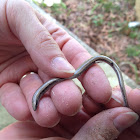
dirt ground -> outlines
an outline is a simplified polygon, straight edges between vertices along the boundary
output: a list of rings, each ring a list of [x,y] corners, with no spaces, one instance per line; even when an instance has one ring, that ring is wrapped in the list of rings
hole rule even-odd
[[[134,8],[134,4],[135,4],[134,0],[115,0],[112,2],[108,0],[63,0],[63,2],[60,6],[56,5],[50,8],[46,7],[45,11],[49,13],[65,26],[71,31],[76,34],[79,38],[85,42],[99,53],[103,55],[109,56],[111,58],[117,63],[123,72],[131,78],[138,84],[140,84],[140,29],[136,28],[132,29],[128,28],[128,22],[136,20],[136,16]]]

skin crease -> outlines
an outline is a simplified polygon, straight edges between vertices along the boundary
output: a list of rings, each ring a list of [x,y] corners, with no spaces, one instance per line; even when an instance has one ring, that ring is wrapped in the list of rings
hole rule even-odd
[[[126,128],[132,126],[120,134],[120,128],[114,125],[113,120],[118,116],[125,113],[130,112],[133,110],[139,114],[139,110],[140,106],[139,102],[140,90],[137,89],[133,90],[127,87],[128,100],[131,109],[121,107],[122,100],[119,95],[120,93],[117,88],[112,91],[108,81],[102,69],[97,65],[95,65],[83,74],[79,79],[87,91],[86,93],[90,98],[90,102],[84,98],[88,96],[82,96],[78,87],[70,80],[61,83],[52,88],[40,102],[38,109],[35,113],[32,109],[31,100],[34,93],[43,83],[53,77],[68,77],[72,75],[72,69],[68,73],[68,63],[65,71],[63,71],[62,62],[58,65],[60,71],[55,67],[54,59],[58,56],[68,60],[68,61],[75,69],[85,61],[91,57],[89,53],[76,41],[71,37],[62,29],[53,23],[52,23],[35,11],[23,0],[2,0],[0,6],[0,73],[0,102],[13,117],[24,122],[18,122],[7,127],[0,132],[0,139],[53,139],[71,139],[75,140],[84,138],[89,140],[94,138],[103,139],[113,139],[117,137],[121,140],[126,139],[136,140],[139,139],[139,132],[140,128],[139,121],[134,125],[130,126],[136,122],[131,116],[123,115],[122,124],[126,124],[125,119],[128,122]],[[21,77],[28,72],[25,78]],[[109,110],[102,111],[107,108]],[[109,136],[111,132],[112,137]],[[120,108],[114,108],[112,107],[119,107]],[[132,120],[133,123],[129,124]],[[32,71],[33,73],[28,73]]]

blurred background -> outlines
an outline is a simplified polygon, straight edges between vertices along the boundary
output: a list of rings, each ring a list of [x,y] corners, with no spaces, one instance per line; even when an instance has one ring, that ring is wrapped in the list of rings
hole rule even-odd
[[[34,0],[32,1],[42,8],[53,17],[75,34],[82,40],[100,54],[108,56],[114,60],[118,64],[122,71],[132,79],[140,86],[140,21],[140,0]]]

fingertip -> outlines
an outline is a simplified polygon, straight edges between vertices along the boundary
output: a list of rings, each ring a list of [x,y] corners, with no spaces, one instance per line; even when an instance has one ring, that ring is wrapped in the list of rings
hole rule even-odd
[[[50,128],[55,126],[60,122],[61,116],[59,112],[58,114],[58,112],[52,101],[50,97],[43,97],[45,98],[41,98],[43,99],[41,100],[37,110],[34,112],[33,113],[34,118],[38,125],[43,126],[41,127],[46,127]]]
[[[6,106],[8,113],[9,111],[9,115],[10,113],[16,120],[21,121],[26,121],[30,119],[31,117],[32,119],[32,116],[29,110],[28,106],[24,105],[26,104],[23,105],[23,102],[19,101],[15,101],[17,102],[13,103],[12,107],[7,108]]]
[[[5,107],[9,114],[15,118],[17,120],[22,121],[29,120],[27,119],[31,118],[31,114],[28,107],[27,103],[24,97],[20,88],[17,84],[12,83],[8,83],[4,85],[1,88],[2,95],[1,96],[1,102],[4,107]]]
[[[115,119],[113,121],[114,125],[117,129],[117,131],[118,129],[120,133],[121,132],[125,130],[127,128],[131,126],[135,123],[136,123],[136,122],[139,118],[139,117],[136,113],[132,112],[127,112],[119,114],[116,118],[115,116]]]
[[[128,95],[128,102],[131,109],[132,109],[139,114],[140,114],[140,89],[135,89],[131,90],[131,91]]]
[[[95,104],[95,100],[94,102],[86,93],[84,93],[83,98],[81,99],[83,99],[82,103],[83,103],[84,110],[89,114],[93,116],[94,115],[101,111],[103,109],[100,104],[96,103]]]
[[[74,83],[72,80],[68,80],[63,82],[55,86],[52,90],[51,97],[58,111],[64,115],[72,116],[76,114],[79,110],[81,106],[82,102],[82,97],[81,93],[79,89]]]
[[[124,106],[123,96],[119,86],[115,86],[112,90],[112,95],[110,100],[108,100],[110,101],[106,103],[105,106],[108,108],[120,107]],[[129,102],[128,97],[132,89],[133,88],[128,87],[130,86],[125,85],[126,92],[127,98],[126,98],[128,102],[129,105]]]
[[[102,103],[104,104],[110,100],[112,92],[109,81],[108,80],[105,74],[101,68],[97,65],[95,65],[89,69],[86,73],[83,78],[83,82],[82,82],[85,89],[86,89],[87,93],[92,99],[98,103]]]
[[[73,74],[75,71],[74,67],[64,58],[62,57],[55,57],[52,61],[51,63],[54,68],[58,71],[70,74]]]

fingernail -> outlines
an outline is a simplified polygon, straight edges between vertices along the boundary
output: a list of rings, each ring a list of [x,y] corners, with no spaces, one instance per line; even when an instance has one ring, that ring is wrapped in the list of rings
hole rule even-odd
[[[67,60],[62,57],[57,57],[53,59],[52,64],[57,70],[68,73],[74,73],[75,71],[75,69],[69,64]]]
[[[118,103],[122,105],[124,104],[118,99],[117,98],[116,96],[112,95],[112,97],[110,97]]]
[[[121,132],[125,129],[129,127],[135,123],[138,119],[139,117],[136,113],[132,112],[126,112],[128,113],[123,113],[119,115],[115,118],[113,122],[114,122],[115,127]]]
[[[34,72],[31,72],[27,73],[21,77],[21,80],[25,78],[28,74],[36,74]]]

